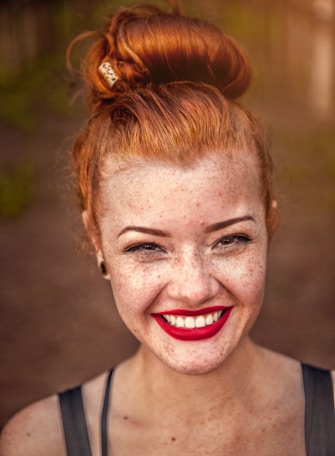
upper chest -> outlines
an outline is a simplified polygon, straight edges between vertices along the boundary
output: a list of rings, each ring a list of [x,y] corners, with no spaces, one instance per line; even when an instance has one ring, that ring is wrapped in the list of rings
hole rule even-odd
[[[181,426],[178,421],[168,423],[158,419],[155,424],[150,420],[136,423],[127,417],[110,420],[108,443],[110,451],[109,455],[118,456],[151,456],[155,455],[166,456],[222,455],[237,456],[306,456],[304,437],[303,414],[301,410],[296,409],[294,413],[289,413],[286,417],[282,415],[273,413],[260,419],[255,419],[251,416],[241,418],[241,422],[233,426],[227,426],[226,420],[210,422],[201,422],[200,418],[197,425],[191,423],[187,426]]]

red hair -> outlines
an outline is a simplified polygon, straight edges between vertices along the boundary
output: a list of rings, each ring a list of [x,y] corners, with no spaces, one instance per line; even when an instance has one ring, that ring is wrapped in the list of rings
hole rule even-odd
[[[259,120],[236,101],[249,87],[251,76],[250,66],[244,52],[238,44],[215,26],[203,20],[185,17],[178,10],[168,13],[150,5],[140,5],[130,8],[122,8],[112,16],[91,47],[84,62],[83,72],[88,92],[88,102],[93,114],[77,139],[73,149],[73,162],[77,180],[77,189],[82,209],[87,211],[90,228],[95,236],[99,235],[98,217],[101,170],[107,156],[140,156],[175,163],[182,166],[198,159],[210,151],[225,153],[243,149],[246,154],[256,154],[259,166],[260,185],[266,211],[269,237],[274,232],[276,222],[272,205],[272,164],[265,135]],[[98,67],[105,61],[110,63],[118,79],[112,87],[100,72]]]

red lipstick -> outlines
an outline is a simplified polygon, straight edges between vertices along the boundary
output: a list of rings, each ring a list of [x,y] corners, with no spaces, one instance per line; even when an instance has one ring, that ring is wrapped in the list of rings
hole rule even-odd
[[[212,337],[219,332],[226,322],[233,307],[216,306],[195,311],[178,309],[160,313],[152,314],[153,317],[159,325],[167,334],[176,339],[186,341],[194,341],[206,339]],[[179,316],[188,317],[205,316],[215,312],[221,312],[221,315],[217,321],[202,327],[186,328],[188,327],[177,327],[168,322],[164,315],[169,316]]]

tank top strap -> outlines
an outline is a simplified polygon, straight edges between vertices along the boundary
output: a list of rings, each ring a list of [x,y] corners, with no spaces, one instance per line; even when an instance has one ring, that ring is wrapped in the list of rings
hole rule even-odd
[[[68,456],[91,456],[91,451],[85,416],[84,408],[81,390],[81,386],[77,387],[58,394],[58,397],[63,425],[64,437]]]
[[[305,394],[305,439],[307,456],[335,456],[335,419],[333,389],[331,375],[329,371],[314,367],[306,364],[302,364],[303,381]]]
[[[105,391],[103,405],[101,417],[101,456],[107,456],[108,452],[108,437],[107,428],[108,414],[110,399],[111,381],[113,372],[113,368],[109,373],[107,377],[105,387]]]

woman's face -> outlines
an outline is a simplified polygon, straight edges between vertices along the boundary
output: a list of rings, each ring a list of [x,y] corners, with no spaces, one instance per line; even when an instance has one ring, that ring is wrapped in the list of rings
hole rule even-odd
[[[233,159],[215,153],[186,168],[145,159],[106,165],[104,182],[102,186],[102,213],[100,219],[101,238],[99,244],[106,264],[118,311],[128,328],[138,339],[147,353],[178,372],[196,374],[208,372],[220,366],[246,336],[260,310],[263,298],[267,252],[267,235],[263,202],[260,196],[257,167],[249,153],[247,158],[239,151]]]

